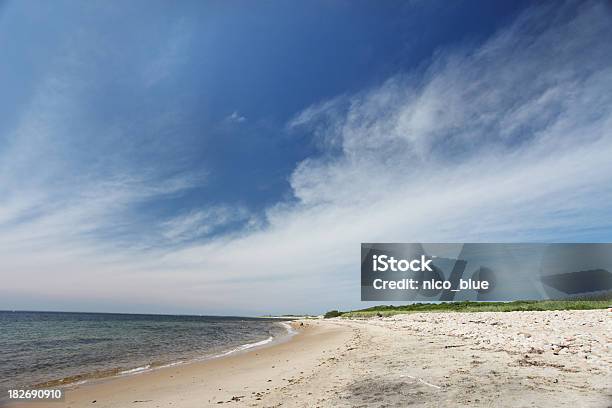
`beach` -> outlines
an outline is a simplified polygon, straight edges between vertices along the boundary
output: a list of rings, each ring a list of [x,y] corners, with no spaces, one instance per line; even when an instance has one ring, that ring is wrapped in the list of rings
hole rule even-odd
[[[219,406],[246,407],[406,407],[470,406],[474,407],[609,407],[612,403],[612,354],[611,350],[612,314],[606,310],[580,311],[445,313],[417,313],[370,319],[308,319],[294,322],[295,336],[269,345],[211,360],[163,368],[140,374],[92,382],[67,389],[64,402],[11,404],[20,407],[170,407],[177,408]]]

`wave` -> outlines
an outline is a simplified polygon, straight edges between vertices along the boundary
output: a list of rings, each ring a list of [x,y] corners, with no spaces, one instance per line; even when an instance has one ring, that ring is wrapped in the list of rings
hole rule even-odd
[[[119,375],[124,375],[137,373],[149,370],[151,367],[150,363],[149,365],[148,363],[147,365],[126,370],[122,371],[119,372]]]
[[[297,332],[290,323],[284,322],[280,322],[279,324],[284,327],[287,331],[288,336],[289,335],[293,335],[297,333]]]
[[[221,357],[241,351],[242,351],[255,347],[262,346],[271,342],[275,339],[272,335],[266,339],[258,342],[253,343],[249,343],[242,345],[230,350],[215,356],[213,357]]]
[[[153,363],[133,368],[122,370],[118,369],[114,369],[74,376],[39,384],[37,385],[67,387],[74,387],[88,382],[91,380],[119,376],[123,376],[139,374],[150,371],[179,365],[197,361],[202,361],[224,357],[236,353],[246,351],[253,348],[264,346],[280,338],[288,338],[298,333],[288,322],[276,322],[286,330],[286,334],[278,336],[270,336],[263,340],[251,343],[243,344],[231,349],[218,354],[202,356],[203,357],[187,360],[181,360],[165,363],[166,364]]]

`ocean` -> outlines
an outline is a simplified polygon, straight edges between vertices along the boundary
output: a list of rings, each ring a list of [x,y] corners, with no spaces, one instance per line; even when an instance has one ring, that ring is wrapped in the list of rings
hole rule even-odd
[[[84,313],[0,311],[0,398],[6,394],[6,390],[16,388],[54,386],[78,383],[98,378],[133,374],[165,366],[225,355],[267,343],[290,334],[291,329],[287,323],[277,319],[230,317]]]

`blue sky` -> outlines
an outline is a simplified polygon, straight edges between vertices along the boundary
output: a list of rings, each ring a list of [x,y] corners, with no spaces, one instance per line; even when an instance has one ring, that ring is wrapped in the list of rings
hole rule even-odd
[[[206,2],[28,1],[0,2],[0,245],[1,308],[153,312],[242,313],[314,312],[359,306],[359,243],[378,241],[610,241],[610,227],[612,58],[606,44],[612,36],[610,9],[605,3],[568,2],[561,5],[523,2],[414,2]]]

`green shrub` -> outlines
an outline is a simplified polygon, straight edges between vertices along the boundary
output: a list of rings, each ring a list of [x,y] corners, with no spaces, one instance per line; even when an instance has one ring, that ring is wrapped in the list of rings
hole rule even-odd
[[[333,310],[325,313],[324,318],[332,318],[337,317],[342,315],[342,312],[340,312],[337,310]]]

